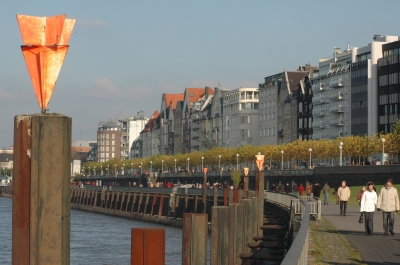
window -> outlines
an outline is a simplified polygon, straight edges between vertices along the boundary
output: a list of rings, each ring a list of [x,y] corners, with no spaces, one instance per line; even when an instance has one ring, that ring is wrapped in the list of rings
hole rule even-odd
[[[106,134],[106,139],[109,139],[109,134]]]
[[[112,140],[112,145],[115,145],[115,140]]]
[[[115,134],[112,134],[112,139],[115,139]]]
[[[112,153],[111,156],[113,158],[115,158],[115,153]]]

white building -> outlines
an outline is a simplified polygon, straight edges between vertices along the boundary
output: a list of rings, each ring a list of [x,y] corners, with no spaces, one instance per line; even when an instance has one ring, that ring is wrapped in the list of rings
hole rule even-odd
[[[247,145],[258,145],[259,133],[259,93],[258,88],[240,88],[224,93],[223,98],[223,117],[224,121],[223,142],[222,146],[229,148]]]
[[[133,158],[135,157],[135,154],[131,152],[133,142],[139,137],[140,133],[144,128],[149,119],[145,117],[145,113],[143,111],[139,111],[135,116],[122,120],[121,119],[122,124],[121,135],[121,160]]]

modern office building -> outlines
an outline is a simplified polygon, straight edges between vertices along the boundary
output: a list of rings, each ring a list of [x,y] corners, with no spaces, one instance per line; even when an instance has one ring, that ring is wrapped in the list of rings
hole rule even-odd
[[[259,128],[258,124],[259,116],[259,93],[258,88],[240,88],[224,93],[223,98],[223,108],[224,122],[223,126],[224,130],[223,134],[223,147],[232,148],[247,145],[258,145],[259,135]]]
[[[400,71],[400,41],[396,41],[394,42],[382,45],[382,58],[378,59],[378,95],[377,99],[378,109],[378,133],[391,133],[393,124],[397,122],[399,118],[400,100],[400,77],[399,79]]]
[[[99,122],[97,133],[97,162],[103,162],[107,161],[111,159],[120,159],[121,126],[116,119],[110,119],[109,121]]]

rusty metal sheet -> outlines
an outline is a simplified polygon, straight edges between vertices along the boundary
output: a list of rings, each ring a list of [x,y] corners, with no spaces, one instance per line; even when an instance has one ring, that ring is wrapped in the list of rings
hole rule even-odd
[[[68,43],[75,21],[74,19],[66,19],[66,15],[61,15],[50,17],[38,17],[21,15],[17,15],[17,18],[21,34],[22,40],[25,45],[21,47],[24,57],[42,113],[46,112],[47,108],[68,49]]]

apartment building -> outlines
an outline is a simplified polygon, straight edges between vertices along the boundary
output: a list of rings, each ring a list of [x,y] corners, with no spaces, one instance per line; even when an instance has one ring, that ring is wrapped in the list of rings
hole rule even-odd
[[[223,98],[223,106],[224,122],[223,126],[224,130],[223,133],[223,141],[222,146],[229,148],[247,145],[258,145],[259,135],[259,128],[258,124],[259,116],[259,93],[258,88],[239,88],[234,90],[224,93]]]
[[[282,72],[277,74],[269,76],[264,78],[264,83],[259,84],[259,107],[260,105],[259,114],[259,144],[263,145],[267,144],[274,145],[278,144],[277,132],[278,124],[277,114],[278,112],[277,103],[277,99],[278,89],[280,89],[282,81]]]
[[[131,152],[133,142],[139,137],[141,131],[145,128],[145,124],[147,123],[149,119],[145,117],[145,113],[142,111],[138,111],[137,115],[121,120],[121,160],[129,159],[135,157],[135,154]]]
[[[98,126],[97,135],[97,162],[105,162],[111,159],[120,159],[121,133],[121,127],[119,123],[116,119],[111,119],[107,121],[103,121],[99,122]]]
[[[146,124],[144,129],[140,132],[140,138],[138,142],[138,149],[141,154],[141,157],[151,157],[151,156],[159,154],[160,139],[159,136],[159,130],[156,129],[160,121],[160,115],[159,111],[155,111],[149,120]]]
[[[282,73],[282,80],[280,85],[277,90],[277,100],[276,98],[278,112],[277,117],[277,123],[278,129],[277,133],[278,137],[278,144],[289,143],[294,141],[297,139],[298,131],[298,107],[296,95],[296,91],[300,82],[305,76],[307,72],[303,71],[300,67],[298,71],[288,71],[284,70]],[[271,130],[274,137],[275,132],[275,129]]]

